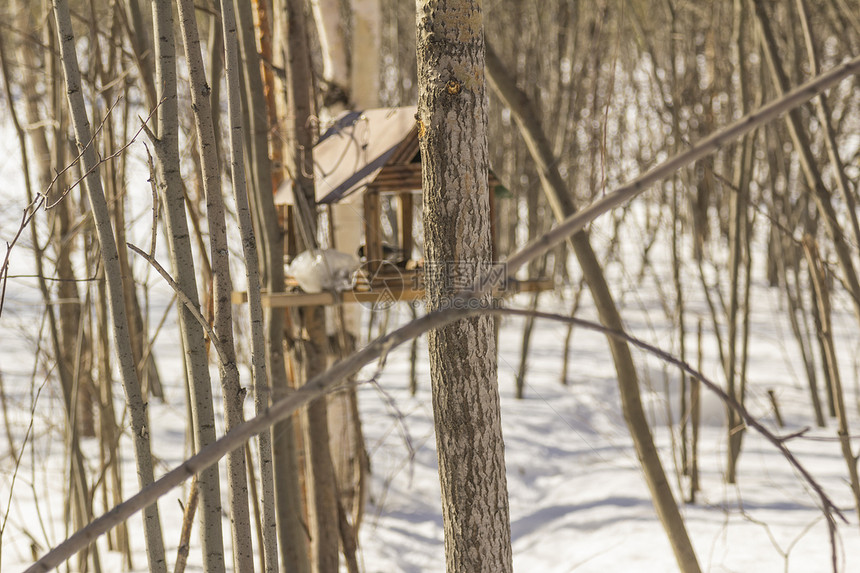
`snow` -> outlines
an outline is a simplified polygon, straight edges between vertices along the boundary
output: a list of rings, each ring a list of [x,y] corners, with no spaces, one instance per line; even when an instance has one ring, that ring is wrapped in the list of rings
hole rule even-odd
[[[524,400],[513,397],[523,320],[503,319],[499,348],[499,380],[508,472],[515,571],[553,572],[677,571],[670,546],[655,514],[621,412],[611,359],[603,336],[578,327],[574,332],[568,385],[559,382],[566,325],[538,320],[534,331]],[[706,394],[700,444],[701,486],[696,502],[682,505],[682,513],[705,572],[816,572],[829,570],[830,550],[826,525],[812,493],[770,443],[750,431],[745,435],[737,485],[724,484],[726,437],[721,404]],[[444,551],[426,346],[420,341],[418,393],[409,395],[409,345],[393,350],[377,383],[359,386],[360,407],[372,462],[371,499],[361,531],[360,562],[367,573],[419,573],[444,570]],[[9,407],[11,438],[21,456],[18,465],[9,452],[5,426],[0,425],[0,515],[8,514],[2,537],[2,570],[17,571],[31,564],[32,552],[41,553],[71,533],[63,524],[68,469],[62,437],[63,403],[48,355],[35,359],[41,317],[40,300],[32,278],[10,278],[0,326],[0,366]],[[815,425],[797,351],[778,292],[764,285],[757,270],[754,282],[748,404],[753,414],[780,435]],[[641,242],[635,220],[626,226],[620,259],[605,266],[630,333],[666,350],[677,352],[677,334],[665,312],[663,297],[672,293],[665,241],[652,252],[653,269],[638,282]],[[849,523],[839,525],[837,554],[840,571],[860,571],[860,535],[832,418],[825,429],[814,429],[787,444],[847,516]],[[182,367],[173,309],[155,346],[167,400],[150,404],[157,474],[177,465],[187,453]],[[689,481],[677,471],[678,434],[666,422],[667,388],[674,419],[678,408],[678,373],[652,357],[636,350],[645,402],[669,479],[679,499],[686,496]],[[687,268],[687,359],[695,358],[697,320],[705,319],[703,373],[717,381],[722,379],[712,327],[696,273]],[[842,371],[853,429],[859,428],[856,357],[859,337],[846,300],[833,309]],[[160,500],[164,536],[171,564],[176,555],[185,486]],[[17,227],[20,186],[10,183],[3,192],[4,209],[0,210],[0,239],[9,240]],[[170,293],[151,276],[147,283],[154,325],[165,308]],[[135,492],[136,478],[127,435],[121,445],[124,495]],[[542,309],[566,315],[573,295],[569,288],[561,294],[542,294]],[[145,571],[140,517],[130,520],[135,571]],[[27,235],[13,255],[12,275],[32,273]],[[123,560],[100,539],[103,571],[121,570]],[[16,181],[13,141],[0,160],[0,177]],[[773,388],[788,427],[777,429],[766,392]],[[202,571],[196,527],[187,571]],[[390,328],[410,319],[404,304],[391,308]],[[596,310],[586,294],[578,316],[594,318]],[[97,444],[83,440],[84,452],[95,461]],[[511,304],[526,308],[530,298],[520,294]],[[597,243],[607,243],[599,225],[593,231]],[[122,393],[117,381],[113,388],[119,406]],[[377,372],[373,365],[362,374],[367,380]],[[96,498],[97,512],[108,509]],[[250,384],[247,368],[242,383]]]
[[[541,321],[536,324],[525,400],[514,398],[522,321],[507,320],[501,331],[499,367],[515,570],[548,572],[677,571],[671,549],[655,513],[622,417],[608,350],[600,335],[579,330],[574,334],[570,385],[562,386],[558,381],[565,326]],[[726,438],[721,409],[713,397],[706,397],[700,447],[701,490],[695,504],[686,504],[682,510],[704,571],[827,571],[829,548],[826,526],[814,499],[773,445],[749,431],[745,436],[738,486],[724,484]],[[369,573],[390,571],[419,572],[444,570],[441,517],[426,358],[422,344],[420,388],[415,398],[409,395],[408,347],[395,350],[378,384],[398,407],[393,413],[372,385],[361,388],[359,395],[373,466],[372,509],[362,531],[363,562]],[[791,440],[790,447],[843,510],[852,524],[839,527],[841,571],[851,571],[860,565],[860,543],[844,466],[831,421],[829,430],[812,430],[808,436],[830,441]],[[804,386],[788,376],[774,380],[767,366],[780,352],[781,339],[765,336],[755,339],[750,407],[774,430],[765,388],[776,387],[784,418],[792,424],[778,433],[790,433],[813,423]],[[674,461],[678,438],[666,427],[661,365],[637,352],[658,391],[646,393],[646,406],[657,422],[654,433],[677,498],[679,482],[688,491],[687,478],[679,476]],[[775,308],[762,304],[756,312],[762,322],[774,323]],[[755,301],[778,303],[757,287]],[[713,358],[705,372],[716,377]]]

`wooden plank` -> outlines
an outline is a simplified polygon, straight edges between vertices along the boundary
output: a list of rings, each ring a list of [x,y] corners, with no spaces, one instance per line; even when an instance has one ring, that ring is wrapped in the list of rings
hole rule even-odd
[[[390,287],[387,293],[379,290],[363,292],[350,290],[339,293],[339,302],[344,304],[357,303],[373,304],[373,303],[394,301],[403,302],[409,302],[423,298],[424,290],[411,289],[407,287],[401,288]],[[262,299],[263,306],[274,308],[282,308],[317,305],[333,305],[337,302],[331,292],[323,292],[321,293],[276,293],[264,295]]]
[[[369,189],[364,196],[365,245],[366,267],[371,274],[375,272],[383,258],[382,253],[381,216],[381,211],[379,194]]]
[[[421,163],[408,163],[406,164],[388,164],[382,168],[375,178],[378,179],[383,179],[395,177],[403,177],[421,173]]]
[[[419,178],[422,171],[421,163],[409,163],[403,164],[389,163],[381,169],[374,179],[374,181],[385,180],[389,180],[399,178],[405,178],[417,175]],[[488,171],[488,183],[493,186],[499,185],[501,183],[492,171]]]
[[[399,194],[397,198],[398,214],[398,225],[400,233],[400,247],[406,260],[410,259],[412,255],[413,245],[413,198],[412,194]]]
[[[399,170],[394,168],[404,168],[408,166],[386,166],[375,179],[367,184],[367,192],[373,191],[382,192],[395,192],[418,191],[422,190],[422,178],[420,168],[420,164],[409,164],[408,169]],[[500,185],[498,179],[490,172],[488,176],[488,187],[491,193],[494,192],[496,186]],[[389,170],[386,174],[384,170]]]
[[[405,280],[398,282],[389,280],[380,282],[370,287],[366,284],[362,287],[368,290],[349,290],[339,293],[338,302],[330,292],[312,293],[293,292],[289,293],[262,293],[262,303],[264,307],[277,308],[285,308],[301,306],[324,305],[333,305],[339,302],[345,304],[354,303],[374,303],[391,300],[409,302],[422,299],[425,292],[423,288],[413,288],[412,285],[422,283],[409,280]],[[497,292],[497,296],[505,296],[518,293],[554,290],[555,285],[552,279],[543,278],[518,281],[511,281],[503,291]],[[233,304],[243,304],[247,302],[247,292],[232,291],[231,300]]]
[[[419,129],[416,117],[416,122],[403,140],[400,146],[394,153],[390,159],[389,164],[402,164],[409,163],[418,151],[419,143],[418,139]]]
[[[413,181],[404,179],[392,181],[388,181],[374,182],[368,185],[367,192],[375,191],[375,192],[398,193],[404,192],[419,191],[421,190],[421,183],[420,178]]]
[[[386,165],[368,185],[368,190],[375,190],[391,192],[402,191],[420,191],[422,187],[422,182],[421,167],[420,163],[414,163],[412,164],[392,164]]]
[[[512,284],[516,292],[533,292],[554,290],[555,286],[553,279],[528,279],[514,282]]]

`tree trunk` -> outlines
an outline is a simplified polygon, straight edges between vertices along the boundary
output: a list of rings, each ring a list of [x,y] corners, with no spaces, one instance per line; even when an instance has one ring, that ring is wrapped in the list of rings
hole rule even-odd
[[[256,237],[263,253],[260,267],[269,292],[280,292],[284,291],[283,248],[273,198],[273,170],[269,155],[268,135],[269,125],[261,65],[256,45],[254,20],[250,4],[243,0],[235,0],[244,65],[246,96],[243,100],[249,122],[246,133],[248,161],[258,220]],[[259,415],[269,406],[272,381],[277,378],[282,386],[286,387],[283,353],[283,311],[269,309],[263,320],[266,330],[260,333],[264,346],[255,350],[254,355],[265,359],[265,365],[255,361],[254,390],[255,413]],[[262,553],[265,573],[277,573],[279,569],[277,545],[277,524],[271,431],[265,431],[258,436],[260,476],[260,503],[262,507]],[[290,441],[292,456],[295,457],[294,443]],[[268,18],[259,25],[268,28]]]
[[[429,310],[436,310],[452,299],[456,291],[450,287],[448,273],[468,272],[473,276],[488,268],[492,260],[491,227],[487,178],[488,160],[486,130],[487,101],[484,80],[484,41],[481,3],[476,0],[449,1],[421,0],[417,2],[420,142],[424,196],[425,268]],[[512,572],[510,525],[492,317],[482,316],[465,319],[428,333],[434,417],[441,486],[447,572]],[[480,299],[486,304],[493,304],[489,294]]]
[[[95,148],[90,143],[92,137],[80,80],[80,71],[74,44],[75,39],[67,0],[53,0],[53,6],[56,19],[68,99],[76,140],[82,158],[82,171],[87,174],[84,181],[101,248],[117,355],[130,418],[139,484],[142,489],[153,481],[153,471],[146,406],[143,401],[131,344],[128,319],[126,315],[119,258],[111,226],[109,213],[102,186]],[[150,571],[159,573],[166,571],[163,541],[157,505],[154,503],[144,510],[144,534],[146,542]]]
[[[198,289],[186,216],[179,161],[178,132],[179,125],[177,99],[175,48],[171,2],[164,0],[157,0],[153,5],[154,35],[156,39],[156,63],[159,100],[162,104],[158,120],[158,140],[154,143],[158,162],[158,184],[164,202],[172,262],[178,285],[195,307],[199,310]],[[206,444],[205,440],[214,438],[214,414],[207,353],[203,329],[185,305],[180,305],[179,315],[190,390],[192,415],[197,449]],[[246,501],[243,506],[239,504],[239,517],[233,511],[233,518],[240,527],[233,528],[243,533],[238,542],[234,541],[236,560],[246,567],[252,564],[248,509]],[[202,475],[204,487],[210,496],[214,493],[211,473],[205,471]],[[241,465],[231,475],[231,489],[237,480],[243,488],[244,473],[241,477],[234,474],[245,469]],[[235,412],[232,419],[228,419],[228,426],[237,424]],[[204,503],[211,503],[211,497],[207,497]],[[221,480],[215,479],[215,485]]]
[[[850,439],[849,421],[845,404],[831,322],[831,308],[830,293],[827,286],[825,270],[814,239],[809,235],[804,235],[803,244],[812,279],[815,302],[819,309],[818,333],[822,343],[824,369],[828,372],[838,424],[837,433],[842,453],[847,466],[850,488],[854,497],[855,510],[860,518],[860,477],[858,477],[858,458],[854,454]]]
[[[309,543],[301,484],[298,435],[296,428],[297,415],[290,415],[272,426],[272,452],[280,555],[286,572],[310,573]],[[265,66],[263,78],[270,129],[272,162],[281,168],[272,171],[273,191],[283,182],[286,169],[285,154],[289,156],[290,143],[283,136],[285,126],[280,124],[279,117],[290,117],[286,78],[276,85],[271,66]],[[278,397],[292,391],[286,367],[290,365],[290,376],[294,378],[292,366],[285,355],[285,328],[290,322],[288,313],[275,309],[270,309],[267,334],[267,357],[271,363],[270,373],[273,396]],[[265,0],[255,0],[257,7],[258,34],[263,58],[267,57],[286,70],[286,41],[283,37],[288,33],[285,0],[275,0],[272,9],[272,35],[265,24],[270,20]],[[284,251],[284,237],[279,221],[273,220],[269,227],[270,257],[268,268],[268,283],[273,292],[283,292],[285,288],[283,257]],[[283,38],[273,45],[274,30]]]
[[[288,161],[292,175],[304,249],[316,249],[317,227],[312,155],[313,137],[311,121],[312,105],[312,72],[304,0],[286,0],[285,5],[287,68],[287,79],[290,98],[292,121],[289,125],[287,137],[292,146]],[[311,568],[314,573],[325,573],[337,571],[339,559],[339,534],[336,489],[330,450],[326,400],[322,399],[309,404],[302,418],[307,472],[308,525],[311,542]],[[325,370],[328,341],[325,329],[325,316],[323,307],[307,307],[300,310],[300,332],[298,338],[301,378],[303,384]]]
[[[324,86],[322,95],[323,109],[332,119],[347,106],[353,105],[358,110],[379,106],[378,81],[379,77],[380,11],[379,0],[349,0],[352,26],[352,47],[348,43],[347,27],[339,7],[343,0],[311,0],[323,60]],[[369,465],[357,404],[356,386],[350,386],[328,398],[330,447],[340,503],[346,507],[352,520],[352,530],[357,532],[364,511]],[[362,241],[363,221],[361,212],[348,204],[331,204],[330,209],[332,248],[351,255],[355,255],[355,246]],[[340,338],[340,356],[346,356],[355,351],[356,341],[360,339],[361,307],[357,305],[344,305],[334,310],[336,327],[346,335]]]
[[[351,91],[350,96],[359,109],[364,109],[379,106],[380,70],[380,45],[382,34],[382,23],[381,0],[351,0],[352,10],[352,42],[350,71],[351,75],[350,85]]]
[[[322,90],[324,106],[335,116],[350,104],[351,99],[349,91],[349,52],[346,42],[346,27],[342,17],[341,0],[311,0],[312,13],[316,24],[322,57],[324,86]]]
[[[733,163],[733,189],[729,199],[729,237],[730,245],[729,270],[729,307],[726,319],[728,327],[725,369],[727,394],[743,405],[746,373],[744,368],[738,369],[738,316],[742,304],[746,307],[749,303],[745,299],[741,303],[740,282],[742,258],[751,256],[744,251],[749,249],[747,210],[750,180],[752,173],[752,145],[754,133],[744,137],[736,148]],[[735,26],[733,46],[733,62],[737,69],[737,92],[741,114],[747,113],[749,93],[746,71],[743,62],[745,53],[743,31],[746,18],[742,0],[735,0]],[[738,464],[744,431],[744,425],[738,413],[733,408],[728,408],[727,425],[727,457],[726,482],[736,484]]]
[[[226,66],[227,96],[230,130],[229,144],[231,167],[231,177],[237,212],[244,258],[245,273],[248,290],[251,337],[251,355],[253,378],[259,389],[266,386],[267,381],[261,288],[257,242],[253,227],[251,210],[247,190],[248,186],[245,170],[244,141],[242,119],[242,101],[240,83],[241,70],[239,64],[239,38],[233,0],[221,0],[221,7]],[[246,490],[240,507],[243,513],[240,531],[244,564],[248,571],[253,571],[253,551],[250,532],[250,517],[248,513],[247,485],[244,456],[241,465],[240,486]],[[238,399],[232,421],[228,419],[228,430],[235,424],[243,422],[242,400]],[[235,371],[235,382],[232,387],[238,387],[238,371]]]
[[[227,257],[226,225],[222,200],[221,176],[217,154],[215,131],[209,97],[211,92],[206,82],[194,7],[192,0],[182,0],[177,5],[191,87],[191,98],[196,130],[198,151],[201,163],[210,233],[210,255],[213,273],[214,330],[218,339],[210,342],[220,345],[222,350],[228,353],[227,364],[219,360],[228,429],[236,423],[235,414],[227,408],[239,398],[238,373],[231,372],[236,368],[230,302],[231,282]],[[221,520],[220,478],[216,467],[208,472],[201,472],[199,480],[201,535],[203,545],[204,567],[210,573],[224,572],[223,538]],[[245,479],[244,456],[239,452],[230,454],[227,461],[231,510],[235,511],[239,503],[235,496],[239,492],[233,489],[232,480]],[[197,414],[195,421],[195,444],[199,450],[216,439],[215,426]],[[244,507],[247,514],[247,488],[244,492]],[[197,381],[192,381],[192,390],[197,386]],[[198,402],[192,393],[192,403]],[[240,465],[242,478],[238,478]],[[250,536],[250,524],[246,533]]]

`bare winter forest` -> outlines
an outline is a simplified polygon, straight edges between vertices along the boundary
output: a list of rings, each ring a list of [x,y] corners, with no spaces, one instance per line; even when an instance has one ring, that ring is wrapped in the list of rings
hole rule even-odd
[[[860,571],[860,218],[860,2],[854,0],[6,0],[0,3],[0,311],[0,570],[311,573],[577,571]]]

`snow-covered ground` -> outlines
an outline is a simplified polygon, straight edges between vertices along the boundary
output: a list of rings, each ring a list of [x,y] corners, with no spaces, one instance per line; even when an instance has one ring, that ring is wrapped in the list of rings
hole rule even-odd
[[[559,379],[566,325],[539,320],[535,328],[524,400],[514,399],[514,380],[519,363],[522,319],[505,319],[500,333],[499,370],[510,496],[515,570],[523,572],[653,572],[677,570],[667,539],[656,517],[622,417],[611,359],[603,337],[578,327],[573,337],[569,378],[564,386]],[[754,433],[746,433],[737,486],[724,484],[726,438],[722,407],[711,395],[705,395],[700,450],[701,490],[695,502],[682,508],[703,569],[715,572],[816,572],[829,570],[830,548],[825,521],[811,492],[772,445]],[[0,368],[7,396],[12,443],[21,454],[19,466],[10,454],[5,427],[0,419],[0,514],[2,571],[17,571],[69,533],[63,524],[68,471],[62,438],[63,412],[58,385],[48,360],[34,360],[42,311],[32,278],[11,278],[0,323]],[[367,573],[443,571],[445,565],[426,349],[421,341],[418,395],[409,396],[409,346],[393,351],[376,385],[360,386],[360,404],[372,466],[371,502],[361,532],[360,562]],[[753,292],[748,404],[752,412],[776,431],[767,391],[774,390],[787,426],[777,433],[790,433],[814,424],[798,353],[777,291],[764,286],[757,266]],[[607,272],[631,334],[667,350],[677,351],[677,338],[664,312],[661,296],[672,294],[665,250],[656,250],[653,258],[659,279],[649,272],[639,284],[639,233],[631,224],[620,262],[607,263]],[[828,425],[788,444],[846,515],[850,524],[839,526],[837,553],[841,572],[860,571],[860,536],[832,419]],[[187,454],[181,359],[174,319],[170,316],[154,347],[167,393],[166,403],[151,403],[154,451],[160,472],[174,466]],[[677,472],[678,436],[666,423],[667,401],[677,417],[678,372],[637,350],[645,398],[669,477],[678,498],[685,497],[689,482]],[[722,378],[710,319],[696,275],[687,269],[687,358],[695,357],[697,320],[704,318],[704,374],[718,381]],[[835,308],[836,332],[852,427],[859,428],[857,385],[858,332],[845,303]],[[165,540],[172,563],[176,550],[184,491],[176,490],[160,500]],[[2,190],[0,239],[11,239],[23,201],[19,185]],[[169,294],[152,274],[147,280],[153,324],[161,318]],[[542,309],[563,314],[570,312],[570,289],[561,294],[542,294]],[[146,570],[139,516],[131,520],[135,572]],[[32,273],[27,237],[16,253],[10,275]],[[131,495],[136,483],[131,453],[123,453],[124,492]],[[2,178],[15,180],[14,142],[4,143],[11,148],[0,160]],[[107,552],[104,539],[100,541],[103,571],[120,570],[119,554]],[[402,304],[391,310],[391,326],[409,320]],[[188,571],[200,571],[199,550],[192,548]],[[586,295],[578,316],[595,317],[593,306]],[[94,461],[97,444],[85,439],[84,448]],[[522,295],[511,304],[527,307],[529,299]],[[597,228],[596,242],[606,242]]]
[[[537,322],[524,401],[513,397],[519,358],[521,321],[507,320],[501,332],[499,371],[510,497],[515,570],[548,572],[677,571],[672,553],[654,510],[622,417],[610,358],[603,338],[578,329],[574,336],[569,386],[559,384],[564,325]],[[704,570],[746,572],[827,571],[830,555],[827,528],[815,500],[776,449],[758,435],[746,433],[737,486],[723,483],[726,438],[722,408],[712,395],[703,398],[703,423],[700,448],[701,489],[694,504],[686,504],[682,511]],[[369,573],[393,571],[419,572],[444,570],[442,530],[427,364],[422,352],[420,393],[409,396],[409,349],[401,349],[393,354],[379,384],[398,407],[394,412],[371,386],[359,391],[373,470],[373,506],[362,532],[363,561]],[[789,433],[813,424],[806,387],[792,372],[800,372],[785,334],[788,327],[776,319],[776,301],[768,298],[766,289],[756,289],[755,341],[751,354],[749,407],[775,430],[766,390],[776,391],[787,427],[777,433]],[[845,469],[831,422],[829,430],[816,430],[789,446],[844,511],[852,525],[841,526],[838,551],[842,572],[860,568],[860,541]],[[677,473],[677,439],[665,424],[664,374],[672,391],[677,387],[677,375],[638,352],[643,378],[658,391],[645,394],[655,422],[654,430],[672,486],[682,485],[686,497],[689,482]],[[707,375],[720,378],[712,355],[704,370]],[[646,327],[634,334],[653,340]],[[677,394],[671,391],[674,412],[678,411]],[[636,324],[638,312],[627,313]]]

